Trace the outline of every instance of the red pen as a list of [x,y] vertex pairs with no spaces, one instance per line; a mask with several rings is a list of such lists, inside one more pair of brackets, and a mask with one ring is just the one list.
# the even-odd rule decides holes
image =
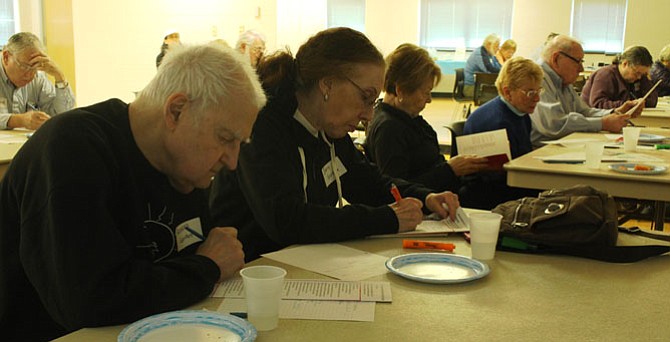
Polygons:
[[403,248],[422,249],[440,250],[452,252],[455,248],[455,245],[450,243],[444,243],[424,241],[412,240],[403,239]]
[[394,183],[393,184],[392,182],[390,191],[394,198],[396,202],[399,202],[402,198],[399,191],[397,187]]

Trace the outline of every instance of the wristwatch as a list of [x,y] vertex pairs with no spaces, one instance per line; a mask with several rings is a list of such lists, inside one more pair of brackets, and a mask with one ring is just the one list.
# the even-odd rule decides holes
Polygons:
[[66,81],[59,81],[61,82],[56,82],[55,86],[59,89],[63,89],[67,87],[68,86],[68,82]]

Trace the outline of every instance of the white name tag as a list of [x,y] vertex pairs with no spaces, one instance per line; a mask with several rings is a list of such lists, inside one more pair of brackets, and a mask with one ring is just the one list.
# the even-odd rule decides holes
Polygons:
[[345,174],[347,170],[339,158],[340,157],[335,157],[334,161],[331,161],[322,167],[322,173],[324,178],[325,186],[327,187],[335,181],[335,175],[332,170],[334,170],[338,177],[338,178]]
[[[180,251],[185,248],[195,243],[200,242],[204,240],[197,236],[192,232],[202,235],[200,236],[204,236],[201,224],[200,218],[196,218],[189,220],[182,223],[176,227],[175,231],[177,246],[177,251]],[[191,230],[194,232],[188,231]],[[188,227],[189,229],[185,229]]]

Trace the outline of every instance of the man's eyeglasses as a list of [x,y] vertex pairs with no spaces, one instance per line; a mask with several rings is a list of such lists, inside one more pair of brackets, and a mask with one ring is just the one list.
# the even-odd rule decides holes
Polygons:
[[362,101],[363,101],[366,107],[370,107],[374,106],[377,99],[377,95],[373,94],[372,96],[361,87],[355,82],[348,77],[347,76],[343,76],[344,78],[357,88],[360,93]]
[[579,65],[583,65],[584,61],[583,59],[578,59],[562,51],[559,51],[560,54],[568,58],[573,61]]
[[545,89],[541,88],[537,90],[525,90],[519,89],[519,91],[523,93],[526,97],[530,98],[534,98],[535,96],[539,96],[543,94]]
[[25,72],[32,71],[36,71],[38,67],[34,67],[28,64],[22,62],[14,55],[12,55],[12,56],[19,67],[19,68]]

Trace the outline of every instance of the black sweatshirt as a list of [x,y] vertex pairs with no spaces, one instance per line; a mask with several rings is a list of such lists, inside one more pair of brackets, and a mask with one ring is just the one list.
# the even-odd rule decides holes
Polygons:
[[219,277],[218,266],[208,258],[193,254],[197,244],[193,237],[176,232],[176,227],[187,221],[194,227],[200,224],[205,233],[210,229],[205,192],[200,189],[185,195],[173,190],[165,176],[152,167],[139,150],[131,134],[128,115],[128,105],[118,100],[110,100],[57,116],[46,122],[18,152],[0,186],[0,332],[11,340],[38,340],[51,339],[80,328],[128,323],[155,313],[183,308],[207,297]]

